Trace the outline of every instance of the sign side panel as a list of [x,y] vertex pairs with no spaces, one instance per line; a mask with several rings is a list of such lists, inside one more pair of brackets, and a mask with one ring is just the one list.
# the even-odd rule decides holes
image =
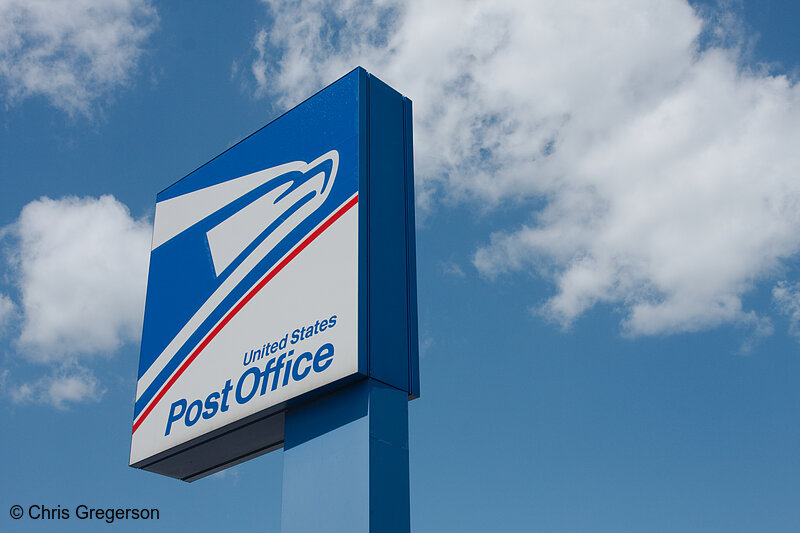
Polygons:
[[375,77],[370,75],[369,82],[369,320],[370,377],[404,391],[409,392],[409,362],[407,264],[405,161],[403,130],[404,117],[402,95]]
[[407,232],[408,288],[409,310],[408,324],[409,338],[409,396],[416,399],[420,394],[418,325],[416,261],[415,201],[414,182],[413,151],[412,103],[408,98],[404,98],[404,139],[405,169]]

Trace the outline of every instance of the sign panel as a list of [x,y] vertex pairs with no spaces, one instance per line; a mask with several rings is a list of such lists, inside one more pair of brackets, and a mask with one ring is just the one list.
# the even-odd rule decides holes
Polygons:
[[[410,398],[417,396],[415,288],[413,282],[413,176],[411,172],[410,102],[360,67],[157,195],[131,447],[130,465],[191,481],[281,446],[285,406],[370,375],[409,393]],[[370,358],[379,341],[394,344]],[[388,268],[392,279],[381,280]],[[378,299],[392,297],[390,306]],[[386,172],[375,171],[389,164]]]

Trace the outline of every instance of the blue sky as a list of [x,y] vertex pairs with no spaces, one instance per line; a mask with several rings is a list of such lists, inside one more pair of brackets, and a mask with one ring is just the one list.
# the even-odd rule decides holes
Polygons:
[[[1,0],[0,5],[0,392],[2,505],[159,507],[158,523],[118,522],[117,531],[236,528],[279,531],[283,452],[275,452],[190,485],[127,467],[147,258],[155,194],[356,65],[363,66],[414,100],[422,398],[409,404],[413,531],[797,531],[800,527],[800,391],[800,152],[800,47],[796,35],[800,9],[791,2],[490,2],[330,2],[323,0],[170,3],[139,0],[64,2]],[[3,531],[84,531],[108,528],[105,523],[11,520],[3,509]]]

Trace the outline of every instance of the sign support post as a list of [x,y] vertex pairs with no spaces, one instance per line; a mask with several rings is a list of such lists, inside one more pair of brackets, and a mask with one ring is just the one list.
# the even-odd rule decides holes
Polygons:
[[282,519],[282,533],[302,533],[310,531],[375,532],[406,532],[410,531],[407,394],[371,379],[365,379],[352,385],[288,410],[285,419]]

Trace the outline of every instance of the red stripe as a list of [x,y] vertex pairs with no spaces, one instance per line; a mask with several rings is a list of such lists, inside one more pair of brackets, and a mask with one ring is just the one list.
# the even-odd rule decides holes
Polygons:
[[229,312],[184,362],[134,423],[132,433],[135,433],[140,425],[180,376],[227,323],[273,278],[305,248],[352,207],[358,202],[358,195],[356,194],[327,220],[313,232],[306,237],[297,247],[286,256]]

